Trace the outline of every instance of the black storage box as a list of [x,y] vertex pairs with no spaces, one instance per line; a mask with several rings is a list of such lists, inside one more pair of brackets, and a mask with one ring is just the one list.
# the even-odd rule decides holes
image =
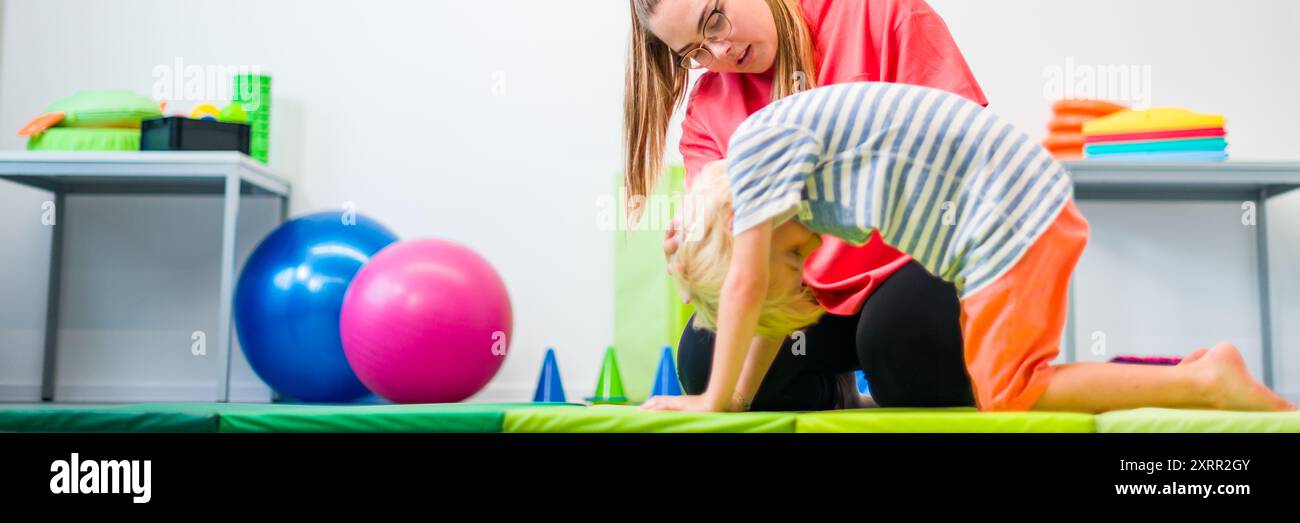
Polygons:
[[141,129],[140,151],[151,151],[187,150],[192,151],[239,151],[245,154],[250,154],[250,126],[246,124],[231,123],[208,120],[199,120],[176,116],[142,120]]

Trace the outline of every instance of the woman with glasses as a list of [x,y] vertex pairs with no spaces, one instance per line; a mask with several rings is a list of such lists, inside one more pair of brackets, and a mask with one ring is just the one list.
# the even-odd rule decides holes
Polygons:
[[[687,185],[705,165],[725,158],[731,134],[746,117],[775,100],[818,85],[860,81],[908,83],[947,90],[987,106],[987,101],[941,18],[922,0],[631,0],[632,28],[625,84],[625,189],[629,198],[646,195],[658,179],[671,114],[687,98],[679,148],[685,163]],[[829,313],[797,335],[750,349],[731,410],[820,410],[868,406],[869,400],[858,396],[852,372],[861,368],[871,386],[871,400],[882,406],[974,406],[974,398],[963,355],[956,288],[928,274],[920,265],[874,236],[860,248],[828,236],[805,264],[804,279]],[[680,338],[678,353],[679,377],[687,394],[699,394],[708,387],[713,355],[713,333],[688,326]],[[677,250],[673,230],[664,241],[666,256]],[[702,70],[687,100],[688,72]]]

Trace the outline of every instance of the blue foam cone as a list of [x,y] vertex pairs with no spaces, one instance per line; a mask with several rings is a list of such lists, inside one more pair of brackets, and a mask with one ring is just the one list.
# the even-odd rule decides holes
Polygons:
[[859,394],[863,394],[870,395],[870,391],[869,384],[865,377],[864,372],[860,370],[855,371],[856,379],[856,383]]
[[533,402],[543,403],[554,402],[563,403],[567,402],[559,371],[554,349],[548,347],[542,367],[534,397]]
[[665,346],[663,351],[650,396],[678,396],[682,395],[682,391],[679,381],[672,350],[671,347]]

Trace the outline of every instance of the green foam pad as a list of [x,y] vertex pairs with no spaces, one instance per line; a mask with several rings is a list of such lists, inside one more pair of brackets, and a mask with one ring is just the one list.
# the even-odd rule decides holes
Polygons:
[[149,98],[127,90],[113,89],[84,90],[50,104],[46,109],[46,113],[61,112],[65,115],[59,125],[65,127],[125,127],[134,128],[138,133],[140,124],[143,119],[160,117],[162,113],[157,104]]
[[102,128],[76,128],[54,127],[29,138],[27,148],[32,151],[135,151],[140,149],[140,136],[142,132],[138,129]]
[[504,433],[664,433],[683,432],[706,433],[794,433],[796,414],[759,412],[731,413],[657,412],[639,410],[636,406],[596,405],[589,407],[527,408],[506,411]]
[[264,409],[265,404],[169,403],[129,404],[84,404],[30,403],[26,404],[0,404],[0,431],[21,432],[176,432],[192,433],[217,432],[220,413]]
[[894,432],[951,433],[1088,433],[1095,431],[1094,417],[1088,414],[1059,412],[1014,412],[998,413],[980,412],[972,408],[898,409],[869,409],[832,411],[799,414],[797,421],[797,432],[862,432],[879,433]]
[[[609,212],[614,238],[613,343],[622,372],[623,383],[627,396],[635,402],[648,398],[663,346],[676,347],[693,309],[690,305],[684,304],[667,269],[663,246],[667,224],[677,212],[676,204],[684,189],[684,167],[669,166],[653,191],[642,220],[634,226],[619,218],[626,209],[621,200]],[[621,173],[615,181],[614,194],[623,197]]]
[[220,417],[220,432],[501,432],[504,416],[508,410],[516,408],[554,409],[563,404],[509,403],[458,403],[453,404],[379,405],[348,405],[334,406],[312,405],[268,405],[264,408],[225,413]]
[[1300,412],[1247,412],[1150,408],[1108,412],[1096,416],[1097,431],[1105,433],[1300,433]]

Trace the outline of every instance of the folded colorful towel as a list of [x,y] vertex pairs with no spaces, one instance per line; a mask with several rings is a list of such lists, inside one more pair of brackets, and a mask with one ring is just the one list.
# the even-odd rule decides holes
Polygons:
[[1104,161],[1222,161],[1227,159],[1228,155],[1226,151],[1179,151],[1175,152],[1156,152],[1099,154],[1087,153],[1086,159]]
[[1124,106],[1100,100],[1081,100],[1069,99],[1056,101],[1052,106],[1054,116],[1048,124],[1049,134],[1042,144],[1050,151],[1051,155],[1059,160],[1075,160],[1083,157],[1084,136],[1082,132],[1083,125],[1088,121],[1128,108]]
[[1057,114],[1048,122],[1048,128],[1051,133],[1066,133],[1081,134],[1083,124],[1098,117],[1096,116],[1064,114]]
[[1145,132],[1170,131],[1191,129],[1224,128],[1225,118],[1221,115],[1203,114],[1180,108],[1165,107],[1142,110],[1125,110],[1086,122],[1083,126],[1084,135],[1119,134]]
[[1075,133],[1051,133],[1041,144],[1046,148],[1053,151],[1063,149],[1073,149],[1081,152],[1085,143],[1083,135]]
[[1224,151],[1228,145],[1224,138],[1197,138],[1192,139],[1144,141],[1114,143],[1092,144],[1085,145],[1084,150],[1086,155],[1099,154],[1142,153],[1186,151]]
[[1127,106],[1106,101],[1101,100],[1083,99],[1066,99],[1057,101],[1052,104],[1052,109],[1054,114],[1059,116],[1064,115],[1074,115],[1090,117],[1099,117],[1111,114],[1119,111],[1128,109]]
[[1084,137],[1084,142],[1089,144],[1094,143],[1103,143],[1159,140],[1216,137],[1226,137],[1226,131],[1222,128],[1207,128],[1205,129],[1193,129],[1170,131],[1147,132],[1116,134],[1090,135]]

